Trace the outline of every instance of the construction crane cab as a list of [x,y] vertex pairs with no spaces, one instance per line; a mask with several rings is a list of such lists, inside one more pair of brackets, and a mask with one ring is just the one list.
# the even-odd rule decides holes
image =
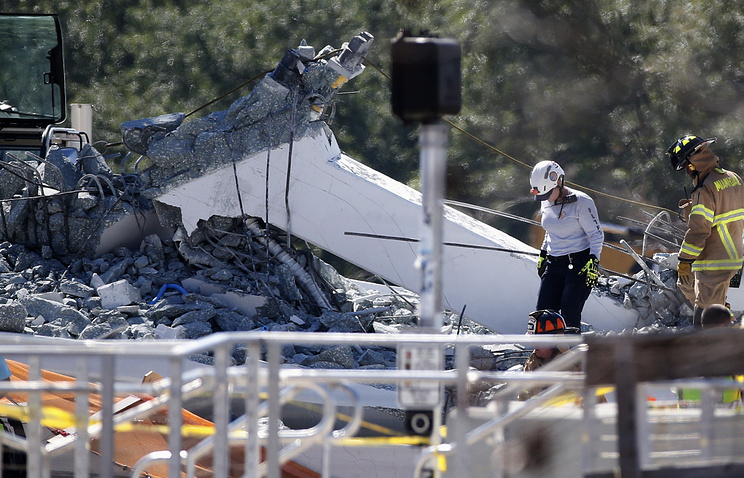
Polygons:
[[14,14],[2,13],[0,17],[0,161],[23,160],[31,159],[28,153],[43,158],[53,144],[81,149],[83,144],[88,142],[87,135],[61,126],[67,118],[68,105],[66,95],[62,32],[59,19],[56,14]]

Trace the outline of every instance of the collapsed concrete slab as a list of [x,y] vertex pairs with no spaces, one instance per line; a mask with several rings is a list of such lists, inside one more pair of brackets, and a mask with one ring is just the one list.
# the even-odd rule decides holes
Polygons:
[[[362,58],[374,38],[365,32],[343,46],[340,54],[324,60],[331,47],[326,47],[317,55],[305,44],[287,53],[275,71],[265,77],[248,96],[235,102],[229,110],[184,123],[172,115],[160,120],[150,118],[122,125],[124,140],[134,138],[132,148],[145,149],[154,166],[145,171],[143,193],[152,200],[164,226],[181,228],[186,236],[193,233],[199,224],[215,216],[242,218],[251,216],[309,242],[387,280],[416,292],[420,287],[420,274],[416,267],[418,233],[421,220],[421,193],[362,164],[342,153],[331,130],[323,120],[340,84],[362,72]],[[446,208],[444,230],[445,248],[443,262],[443,305],[454,312],[466,308],[466,316],[501,333],[523,333],[527,315],[533,309],[539,283],[535,270],[534,249],[512,237],[451,208]],[[606,297],[592,296],[585,310],[585,320],[601,330],[620,330],[633,326],[638,315]],[[152,132],[167,125],[168,133],[159,135]],[[494,247],[522,253],[495,251]]]

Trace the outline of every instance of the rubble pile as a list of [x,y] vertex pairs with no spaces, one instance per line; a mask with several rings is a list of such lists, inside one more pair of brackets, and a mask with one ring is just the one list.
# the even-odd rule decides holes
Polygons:
[[636,325],[632,330],[623,331],[629,333],[651,333],[656,331],[681,329],[692,326],[693,311],[682,294],[676,287],[676,254],[656,253],[650,261],[652,268],[649,273],[642,270],[633,275],[632,279],[618,276],[600,277],[599,283],[596,289],[600,294],[608,295],[621,302],[625,308],[634,310],[638,312],[638,319]]
[[[391,288],[386,292],[364,290],[305,249],[287,248],[281,231],[267,227],[261,220],[214,217],[204,222],[189,236],[179,224],[177,213],[161,206],[157,212],[160,220],[175,228],[172,239],[150,234],[135,251],[122,247],[95,259],[91,256],[102,230],[124,216],[153,210],[153,204],[139,192],[143,183],[138,174],[113,174],[100,153],[88,145],[73,159],[68,152],[54,147],[36,171],[23,180],[4,168],[0,232],[0,306],[0,331],[23,333],[75,339],[195,339],[215,332],[263,330],[396,333],[416,325],[417,296],[409,292]],[[600,279],[598,291],[639,312],[636,327],[627,333],[646,333],[690,326],[692,311],[675,287],[674,256],[654,256],[658,280],[641,271],[631,279],[614,276]],[[309,367],[395,367],[395,350],[381,348],[341,347],[334,349],[288,346],[282,351],[285,361]],[[525,360],[525,349],[517,345],[496,350],[475,348],[471,352],[471,365],[481,370],[507,370]],[[481,326],[447,312],[443,333],[493,333]],[[585,318],[584,332],[603,333],[592,329],[590,316]],[[245,351],[235,350],[235,363],[244,361]],[[51,187],[57,194],[43,194]],[[209,357],[195,358],[209,363]]]
[[39,158],[35,162],[18,159],[2,163],[0,171],[0,239],[39,250],[44,258],[58,257],[62,260],[70,260],[80,253],[94,249],[103,230],[111,224],[139,209],[152,210],[152,205],[139,194],[138,176],[134,175],[115,175],[107,164],[102,154],[89,144],[84,144],[80,150],[52,145],[45,159]]
[[[92,229],[106,223],[100,219],[118,208],[123,212],[146,205],[134,194],[125,195],[116,190],[119,199],[112,204],[113,195],[77,194],[69,197],[25,203],[25,215],[17,214],[19,201],[6,204],[6,237],[22,237],[20,242],[0,242],[0,331],[79,339],[195,339],[215,332],[260,330],[321,332],[398,333],[416,325],[417,295],[391,287],[387,293],[361,288],[307,250],[286,249],[281,231],[266,227],[260,220],[213,217],[188,237],[180,227],[170,240],[150,234],[135,251],[122,247],[95,259],[74,250],[90,251]],[[658,254],[653,259],[666,290],[641,271],[631,279],[615,276],[601,278],[597,290],[639,313],[638,325],[627,333],[648,333],[691,326],[692,311],[675,288],[674,258]],[[395,350],[378,347],[285,347],[282,352],[285,361],[303,366],[329,368],[394,368],[396,363]],[[475,347],[471,351],[471,366],[480,370],[507,370],[522,363],[531,350],[517,345],[494,348]],[[21,231],[32,231],[61,211],[49,205],[58,204],[72,219],[78,214],[88,222],[88,228],[76,227],[77,234],[54,234],[52,243],[39,245],[31,238],[44,235],[23,235]],[[492,333],[488,329],[452,313],[446,313],[443,333]],[[245,361],[245,350],[234,351],[235,364]],[[605,333],[593,330],[589,316],[583,326],[584,333]],[[75,188],[69,177],[61,176],[62,188]],[[110,184],[126,184],[124,179],[111,174]],[[83,214],[82,197],[94,205]],[[203,355],[193,359],[209,363],[211,358]],[[22,227],[7,218],[16,217]],[[450,353],[446,366],[453,366]]]
[[[64,151],[53,148],[35,176],[42,181],[7,181],[1,193],[12,200],[3,201],[0,258],[0,330],[73,339],[195,339],[215,332],[261,330],[396,333],[416,325],[417,295],[391,287],[387,293],[363,290],[305,249],[286,248],[283,232],[266,227],[262,220],[212,217],[189,236],[178,224],[178,215],[161,208],[159,217],[176,226],[174,237],[166,240],[155,234],[146,237],[137,251],[122,247],[95,259],[90,254],[104,228],[122,216],[152,209],[152,204],[140,196],[138,175],[114,175],[96,149],[87,146],[76,168]],[[674,257],[655,255],[659,279],[655,281],[640,271],[633,280],[615,276],[600,279],[598,291],[639,312],[639,319],[631,334],[690,326],[692,311],[675,288]],[[282,351],[285,361],[311,367],[395,367],[395,350],[381,348],[341,347],[335,350],[288,346]],[[496,350],[471,350],[471,365],[481,370],[507,370],[525,359],[525,350],[517,345]],[[444,333],[493,333],[450,312],[445,315]],[[55,188],[63,194],[44,196],[42,185]],[[591,317],[585,317],[584,332],[592,332]],[[236,364],[244,360],[245,351],[235,350]],[[196,358],[208,362],[210,357]]]
[[[308,251],[291,250],[292,259],[333,304],[331,308],[320,307],[298,279],[298,273],[289,265],[272,258],[264,245],[267,238],[246,236],[238,219],[213,218],[188,238],[165,240],[156,235],[146,237],[137,251],[121,247],[96,259],[82,257],[66,265],[56,259],[47,258],[20,244],[0,242],[0,331],[76,339],[129,339],[134,340],[193,339],[217,332],[262,330],[279,331],[394,333],[416,325],[415,310],[418,304],[417,295],[391,287],[388,293],[362,289]],[[338,368],[373,368],[396,367],[395,350],[378,347],[287,347],[281,350],[285,361],[309,367]],[[462,330],[484,333],[485,329],[469,322]],[[244,362],[245,350],[235,350],[235,364]],[[211,358],[203,355],[193,359],[209,363]],[[448,315],[450,325],[455,320]]]

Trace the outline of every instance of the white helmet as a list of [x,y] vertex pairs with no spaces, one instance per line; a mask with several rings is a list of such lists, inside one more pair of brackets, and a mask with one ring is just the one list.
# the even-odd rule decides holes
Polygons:
[[530,176],[531,192],[535,197],[535,200],[543,201],[548,199],[552,190],[559,185],[559,181],[564,177],[564,172],[560,165],[553,161],[545,160],[536,164],[533,169]]

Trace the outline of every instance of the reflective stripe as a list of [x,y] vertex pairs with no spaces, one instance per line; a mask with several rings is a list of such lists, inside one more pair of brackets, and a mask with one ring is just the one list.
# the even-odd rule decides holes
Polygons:
[[728,224],[741,220],[744,220],[744,209],[737,209],[715,216],[713,223],[714,227],[717,227],[722,244],[725,249],[727,254],[730,259],[734,259],[739,257],[735,242],[732,237],[728,228]]
[[[701,216],[712,223],[712,227],[717,228],[719,237],[722,245],[728,257],[724,262],[735,260],[741,263],[741,258],[738,251],[736,243],[730,233],[727,225],[737,221],[744,221],[744,209],[742,208],[731,211],[718,215],[714,215],[713,211],[701,204],[696,204],[692,209],[690,215],[697,215]],[[697,267],[693,264],[693,270],[720,270],[737,269],[741,266],[733,266],[731,263],[727,264],[713,264],[720,261],[697,261]],[[698,257],[703,252],[703,247],[699,247],[689,242],[683,242],[679,253],[684,253],[694,258]],[[707,266],[703,263],[709,263]]]
[[696,215],[700,215],[710,222],[714,222],[714,211],[706,207],[702,204],[697,204],[691,208],[690,216]]
[[739,270],[742,266],[742,259],[725,259],[723,260],[697,260],[692,263],[691,269],[693,272],[707,270]]
[[744,209],[737,209],[715,216],[713,222],[714,226],[722,224],[727,224],[739,220],[744,220]]
[[703,249],[702,247],[699,247],[687,242],[683,242],[683,243],[680,249],[680,253],[685,253],[691,256],[695,257],[699,256]]
[[717,227],[722,245],[726,251],[729,258],[733,259],[737,258],[738,252],[736,249],[735,245],[727,227],[721,226],[722,227]]

